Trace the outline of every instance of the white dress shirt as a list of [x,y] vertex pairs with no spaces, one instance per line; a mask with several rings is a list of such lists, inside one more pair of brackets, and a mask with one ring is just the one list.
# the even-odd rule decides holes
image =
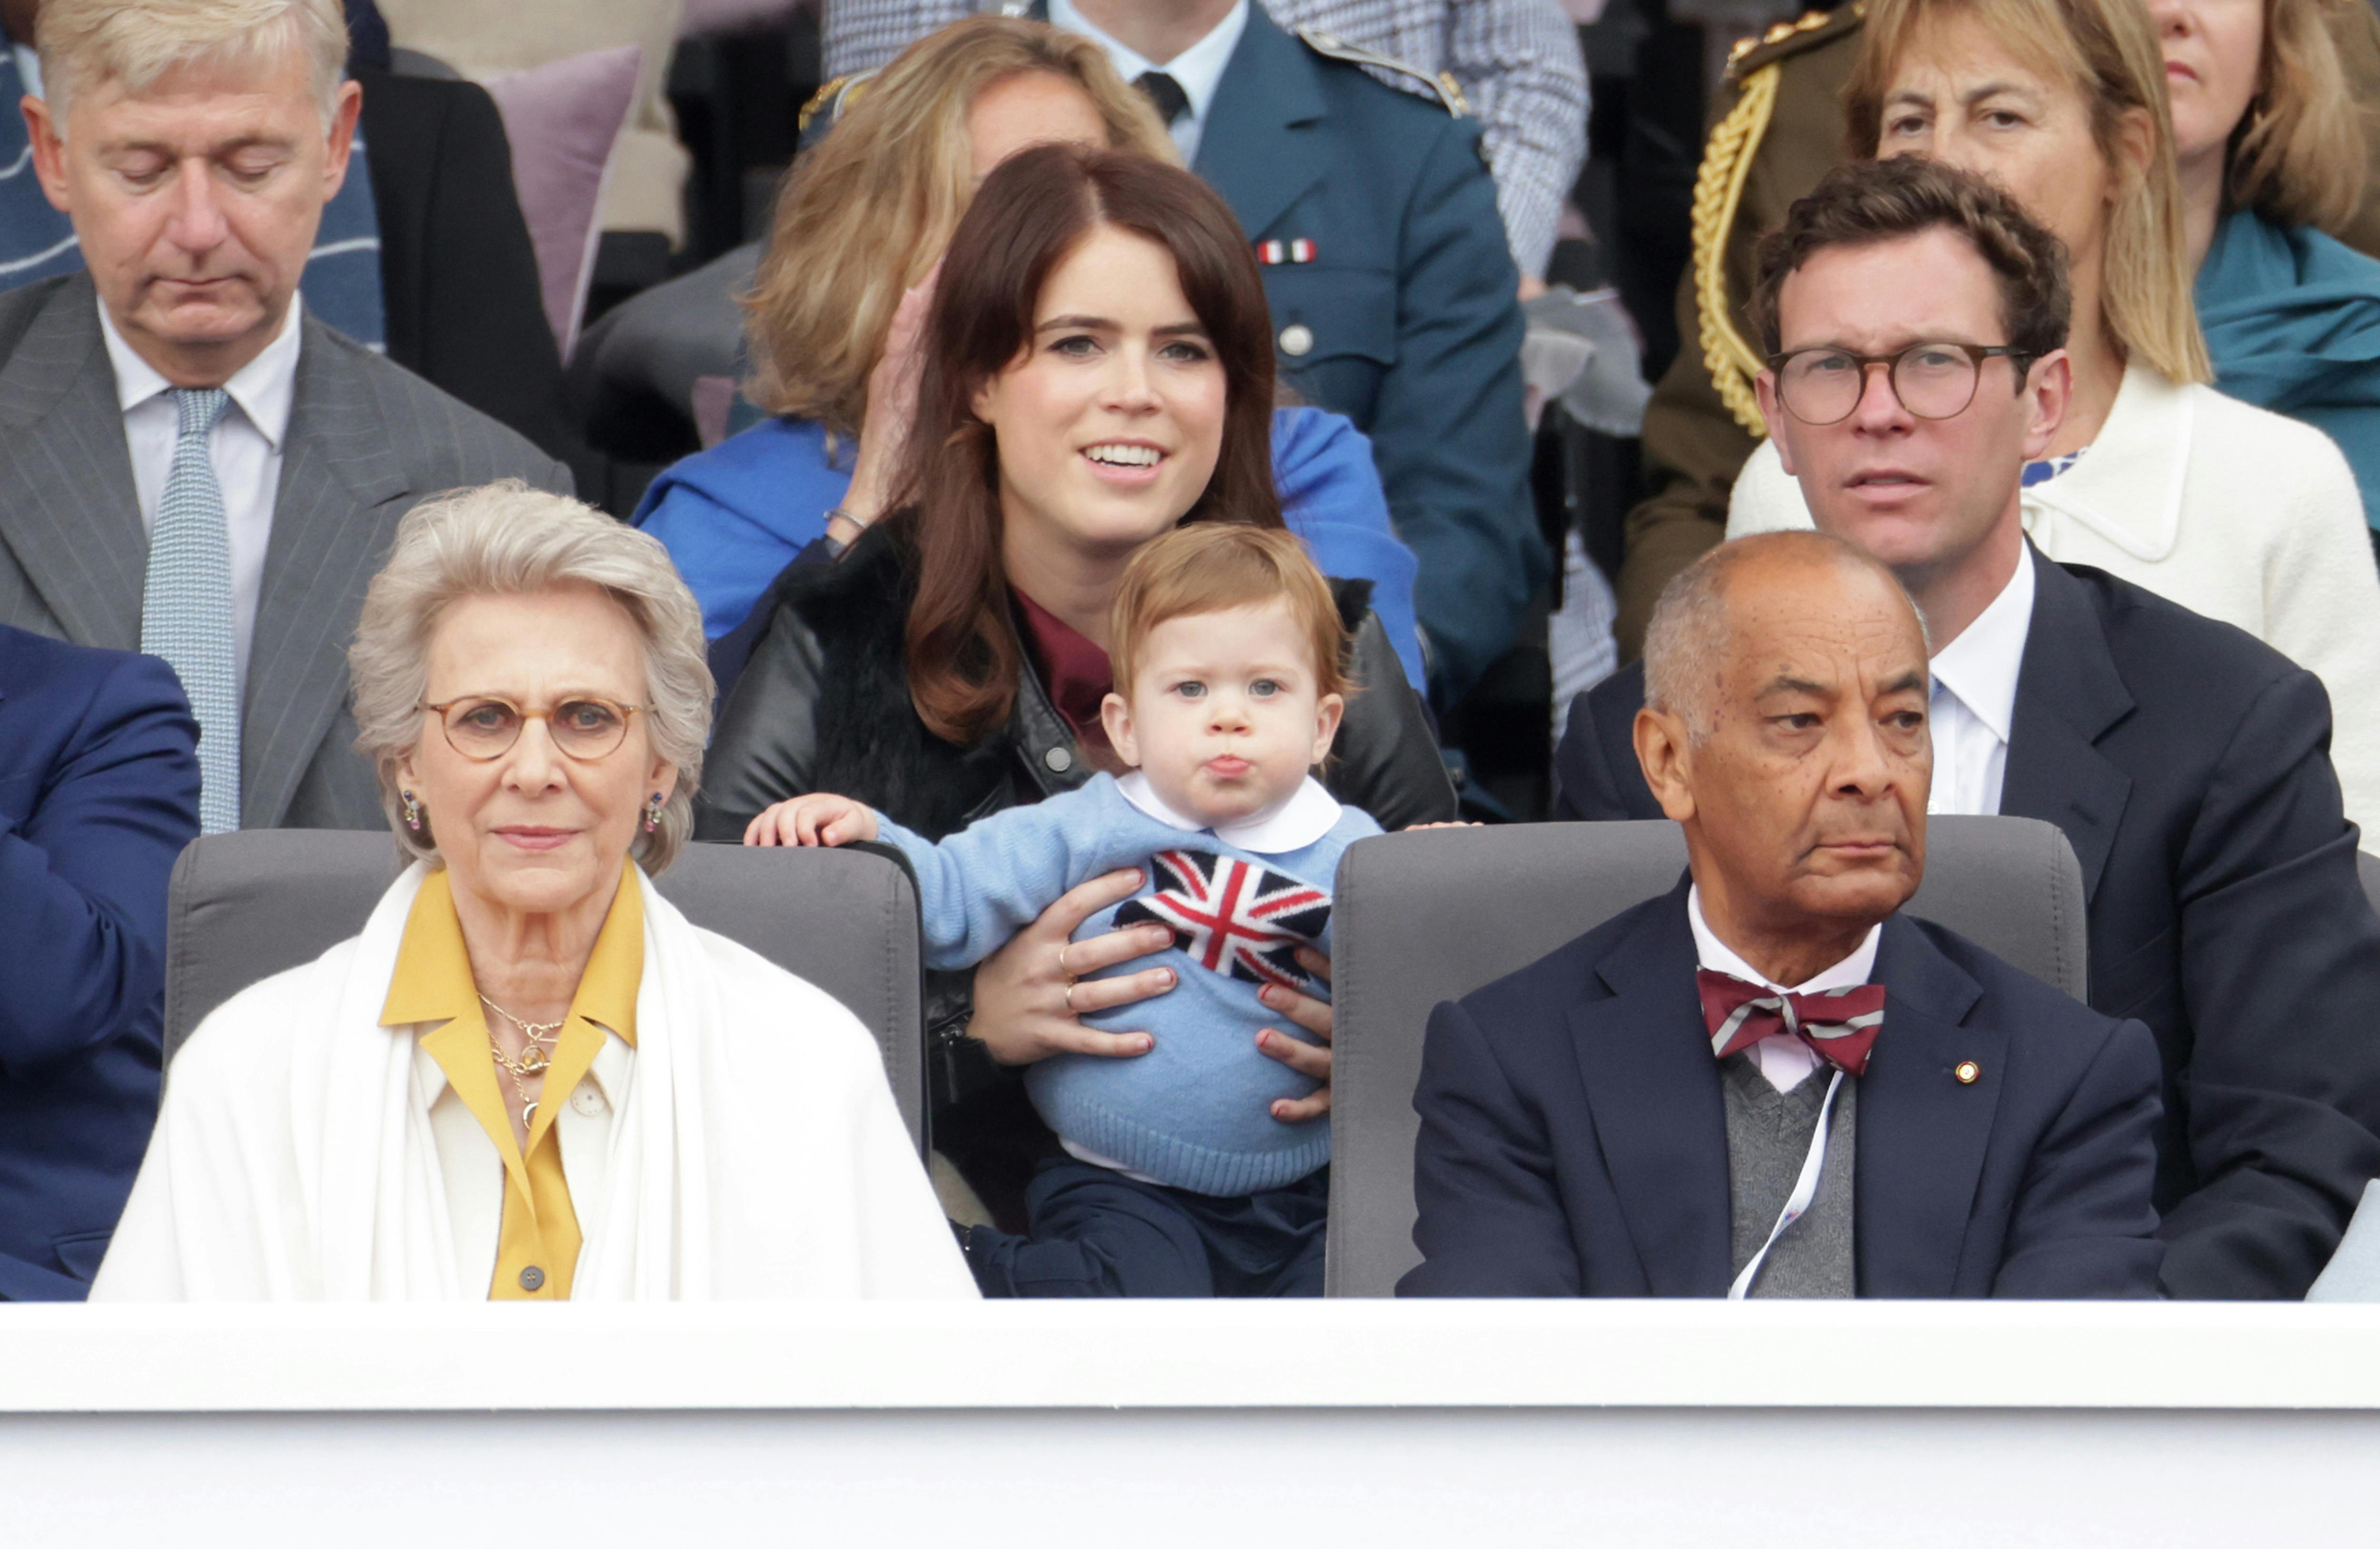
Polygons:
[[[289,419],[300,345],[301,301],[293,294],[283,327],[260,354],[223,384],[232,402],[211,431],[210,452],[226,516],[236,623],[236,666],[243,696]],[[178,414],[170,394],[173,385],[128,345],[102,303],[99,308],[102,329],[115,380],[143,531],[152,532],[178,435]]]
[[1195,163],[1207,115],[1232,55],[1246,27],[1248,0],[1241,0],[1208,35],[1164,64],[1154,63],[1096,28],[1069,0],[1049,0],[1048,15],[1051,24],[1098,43],[1127,84],[1148,71],[1160,71],[1174,79],[1187,97],[1188,109],[1168,128],[1185,165]]
[[[1856,949],[1844,959],[1791,988],[1777,985],[1718,939],[1709,926],[1700,907],[1698,884],[1689,889],[1689,923],[1696,945],[1699,967],[1762,985],[1776,994],[1809,994],[1871,982],[1880,935],[1880,925],[1872,928]],[[1803,1082],[1821,1063],[1821,1057],[1798,1037],[1781,1031],[1760,1040],[1744,1050],[1763,1076],[1779,1092],[1789,1092]]]
[[[464,1284],[483,1291],[492,1280],[500,1250],[505,1185],[504,1162],[489,1134],[454,1090],[439,1062],[418,1038],[412,1068],[417,1095],[428,1113],[443,1181],[457,1271]],[[638,1055],[616,1032],[607,1031],[603,1047],[556,1116],[554,1126],[572,1207],[583,1233],[601,1218],[606,1204],[613,1114],[625,1100]]]
[[2023,544],[2015,571],[1998,597],[1959,635],[1933,655],[1930,716],[1935,767],[1927,811],[1942,814],[1997,815],[2000,808],[2011,723],[2034,598],[2035,579],[2030,544]]

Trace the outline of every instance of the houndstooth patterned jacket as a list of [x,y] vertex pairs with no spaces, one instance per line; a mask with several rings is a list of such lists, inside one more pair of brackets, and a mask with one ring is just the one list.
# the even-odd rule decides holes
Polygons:
[[[1478,118],[1498,191],[1499,208],[1517,265],[1526,274],[1542,275],[1553,249],[1560,211],[1585,159],[1588,82],[1574,29],[1557,0],[1264,0],[1267,11],[1284,28],[1311,28],[1427,73],[1450,75]],[[978,10],[1000,10],[1000,0],[827,0],[823,47],[828,74],[837,76],[880,68],[913,40]],[[1387,85],[1431,95],[1428,81],[1395,69],[1371,69]]]

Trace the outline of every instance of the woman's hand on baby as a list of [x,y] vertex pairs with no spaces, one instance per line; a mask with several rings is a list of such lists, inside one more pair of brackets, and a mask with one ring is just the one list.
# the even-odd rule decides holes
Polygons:
[[1147,1053],[1154,1042],[1145,1031],[1108,1032],[1084,1025],[1077,1017],[1141,1000],[1173,988],[1174,971],[1165,967],[1095,980],[1081,977],[1164,948],[1172,939],[1167,928],[1151,922],[1076,942],[1071,938],[1086,919],[1134,895],[1144,880],[1137,870],[1124,870],[1092,879],[1069,891],[977,969],[974,983],[974,1010],[968,1031],[1000,1065],[1026,1065],[1062,1052],[1126,1057]]
[[[1257,1040],[1259,1051],[1302,1074],[1323,1083],[1305,1098],[1276,1100],[1269,1109],[1273,1117],[1287,1124],[1309,1121],[1326,1116],[1330,1108],[1332,1060],[1333,1008],[1330,1002],[1276,986],[1269,986],[1259,993],[1263,1003],[1322,1042],[1318,1046],[1272,1029],[1261,1030]],[[1297,962],[1315,977],[1328,983],[1332,972],[1329,957],[1307,946],[1297,950]]]
[[864,804],[831,793],[811,793],[770,806],[750,823],[744,836],[745,845],[765,847],[792,846],[832,847],[878,838],[879,829],[875,812]]

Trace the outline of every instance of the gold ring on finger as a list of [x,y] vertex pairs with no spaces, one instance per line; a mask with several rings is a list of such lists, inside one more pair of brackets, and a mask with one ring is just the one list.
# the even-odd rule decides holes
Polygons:
[[1062,976],[1072,978],[1066,963],[1066,945],[1061,945],[1057,956],[1057,966]]
[[1076,1013],[1072,1002],[1072,996],[1074,990],[1076,986],[1075,982],[1070,981],[1065,986],[1063,996],[1066,1007],[1070,1015]]

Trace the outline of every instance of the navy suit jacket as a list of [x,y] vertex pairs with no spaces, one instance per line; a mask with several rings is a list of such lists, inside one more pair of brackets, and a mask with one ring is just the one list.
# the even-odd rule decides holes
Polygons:
[[1419,559],[1415,606],[1429,646],[1433,684],[1451,701],[1507,650],[1547,564],[1528,486],[1531,453],[1518,357],[1524,326],[1516,298],[1517,282],[1475,121],[1383,82],[1289,34],[1255,5],[1209,106],[1194,169],[1227,200],[1251,239],[1313,242],[1312,262],[1267,264],[1261,271],[1277,339],[1303,328],[1309,341],[1303,353],[1278,353],[1282,379],[1308,402],[1346,416],[1369,435],[1397,533]]
[[[2380,926],[2356,875],[2356,841],[2328,756],[2331,714],[2320,681],[2261,641],[2094,568],[2053,564],[2035,553],[2036,599],[2021,667],[2000,811],[2057,823],[2078,854],[2087,894],[2091,1006],[2111,1017],[2140,1018],[2155,1033],[2166,1076],[2155,1197],[2170,1249],[2162,1270],[2165,1291],[2177,1298],[2300,1298],[2325,1264],[2380,1157]],[[1631,727],[1644,693],[1639,665],[1579,697],[1557,758],[1558,815],[1599,820],[1660,816],[1633,754]]]
[[96,1270],[141,1161],[159,1102],[167,883],[176,856],[198,831],[197,727],[172,669],[152,657],[67,644],[0,625],[0,958],[9,966],[0,972],[0,1300],[80,1299]]
[[[1401,1295],[1724,1297],[1732,1279],[1730,1194],[1721,1079],[1704,1024],[1683,882],[1512,975],[1433,1012],[1416,1094],[1415,1239],[1426,1261],[1399,1282]],[[1859,1087],[1853,1217],[1857,1294],[1870,1298],[2151,1297],[2162,1251],[2151,1201],[2159,1074],[2147,1029],[2099,1016],[1941,927],[1897,916],[1884,923],[1875,976],[1888,990],[1884,1027]],[[1982,1077],[1961,1084],[1953,1069],[1972,1059]]]

